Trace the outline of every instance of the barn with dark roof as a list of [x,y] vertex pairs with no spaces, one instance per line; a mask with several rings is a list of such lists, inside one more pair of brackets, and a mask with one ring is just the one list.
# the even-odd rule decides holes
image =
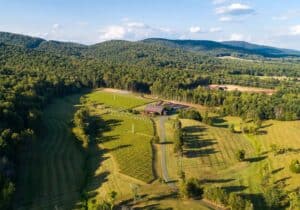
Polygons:
[[161,105],[154,104],[150,104],[146,106],[144,112],[148,114],[154,114],[163,115],[167,115],[167,110],[165,106]]

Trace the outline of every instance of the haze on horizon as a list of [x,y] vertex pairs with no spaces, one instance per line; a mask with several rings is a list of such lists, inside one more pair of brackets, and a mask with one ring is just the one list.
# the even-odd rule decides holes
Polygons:
[[131,0],[127,1],[115,0],[104,0],[100,1],[92,0],[85,1],[73,0],[67,0],[62,2],[58,0],[31,0],[27,1],[7,0],[0,0],[1,9],[0,18],[0,31],[17,33],[40,37],[49,40],[72,41],[87,44],[95,43],[113,39],[136,40],[154,37],[174,39],[182,39],[213,40],[218,41],[233,40],[244,41],[278,47],[300,50],[300,2],[296,0],[290,0],[286,1],[280,0],[275,1],[267,0],[260,1],[256,0],[251,1],[237,0],[184,0],[176,2],[170,0],[160,1],[156,0],[146,1]]

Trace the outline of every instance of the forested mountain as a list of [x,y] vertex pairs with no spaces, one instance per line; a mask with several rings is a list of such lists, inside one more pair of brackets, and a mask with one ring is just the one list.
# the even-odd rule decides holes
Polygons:
[[151,43],[158,43],[166,46],[179,48],[192,51],[199,52],[215,56],[225,56],[248,57],[253,58],[258,57],[275,58],[288,57],[300,57],[300,51],[284,49],[282,49],[260,45],[253,44],[245,42],[235,41],[230,41],[220,42],[204,40],[173,40],[157,38],[152,38],[150,39],[146,39],[142,42]]

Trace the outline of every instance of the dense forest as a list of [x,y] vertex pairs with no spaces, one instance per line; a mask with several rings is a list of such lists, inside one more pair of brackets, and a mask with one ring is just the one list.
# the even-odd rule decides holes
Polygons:
[[[182,49],[169,47],[155,43],[116,41],[111,41],[89,46],[72,43],[65,43],[0,32],[0,191],[0,209],[8,209],[16,187],[14,183],[17,171],[17,156],[19,148],[34,140],[40,129],[40,120],[43,113],[43,108],[54,98],[77,92],[85,88],[110,87],[157,95],[167,98],[179,100],[216,107],[221,114],[240,116],[244,118],[262,119],[296,120],[300,118],[300,84],[297,77],[300,77],[300,64],[296,62],[260,61],[225,60]],[[215,84],[237,84],[246,86],[265,87],[278,90],[272,96],[255,93],[230,92],[219,90],[209,90],[206,85]],[[262,79],[254,76],[282,76],[293,77],[288,80],[284,80],[273,78]]]

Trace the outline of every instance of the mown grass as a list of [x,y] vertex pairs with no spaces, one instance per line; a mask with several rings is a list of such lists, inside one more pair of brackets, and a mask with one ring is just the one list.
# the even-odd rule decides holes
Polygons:
[[[260,209],[266,208],[263,203],[262,192],[262,180],[263,176],[266,172],[266,167],[269,170],[272,183],[284,182],[286,191],[292,191],[299,187],[300,179],[299,175],[291,173],[288,166],[293,159],[299,159],[300,150],[300,125],[299,121],[287,122],[283,122],[271,120],[263,122],[263,126],[259,131],[259,135],[251,135],[240,132],[241,119],[237,117],[226,117],[215,120],[214,126],[208,126],[202,123],[191,120],[181,120],[184,130],[188,134],[185,138],[184,154],[183,158],[176,156],[172,151],[172,144],[168,152],[168,162],[169,172],[176,176],[181,167],[188,177],[195,177],[206,181],[207,185],[217,185],[222,186],[232,192],[240,192],[253,201],[255,208]],[[271,150],[271,144],[275,144],[282,148],[289,148],[292,150],[280,155],[275,155]],[[246,160],[242,162],[236,160],[235,153],[240,149],[246,150]],[[231,133],[228,128],[228,124],[235,124],[236,133]],[[166,126],[168,132],[167,136],[172,137],[172,129],[169,122]]]
[[54,100],[46,109],[43,116],[43,123],[45,127],[42,133],[32,144],[24,145],[23,149],[20,153],[18,178],[17,183],[17,191],[14,204],[16,209],[47,210],[52,210],[56,208],[61,209],[71,209],[80,199],[80,190],[83,181],[84,173],[83,168],[84,158],[71,132],[69,125],[71,119],[74,111],[74,105],[78,103],[80,95],[74,95],[61,99]]
[[101,91],[98,90],[86,95],[87,101],[87,102],[99,104],[103,104],[110,107],[120,109],[128,109],[144,105],[148,103],[152,102],[152,100],[140,97],[140,96],[135,95],[128,93],[116,93]]

